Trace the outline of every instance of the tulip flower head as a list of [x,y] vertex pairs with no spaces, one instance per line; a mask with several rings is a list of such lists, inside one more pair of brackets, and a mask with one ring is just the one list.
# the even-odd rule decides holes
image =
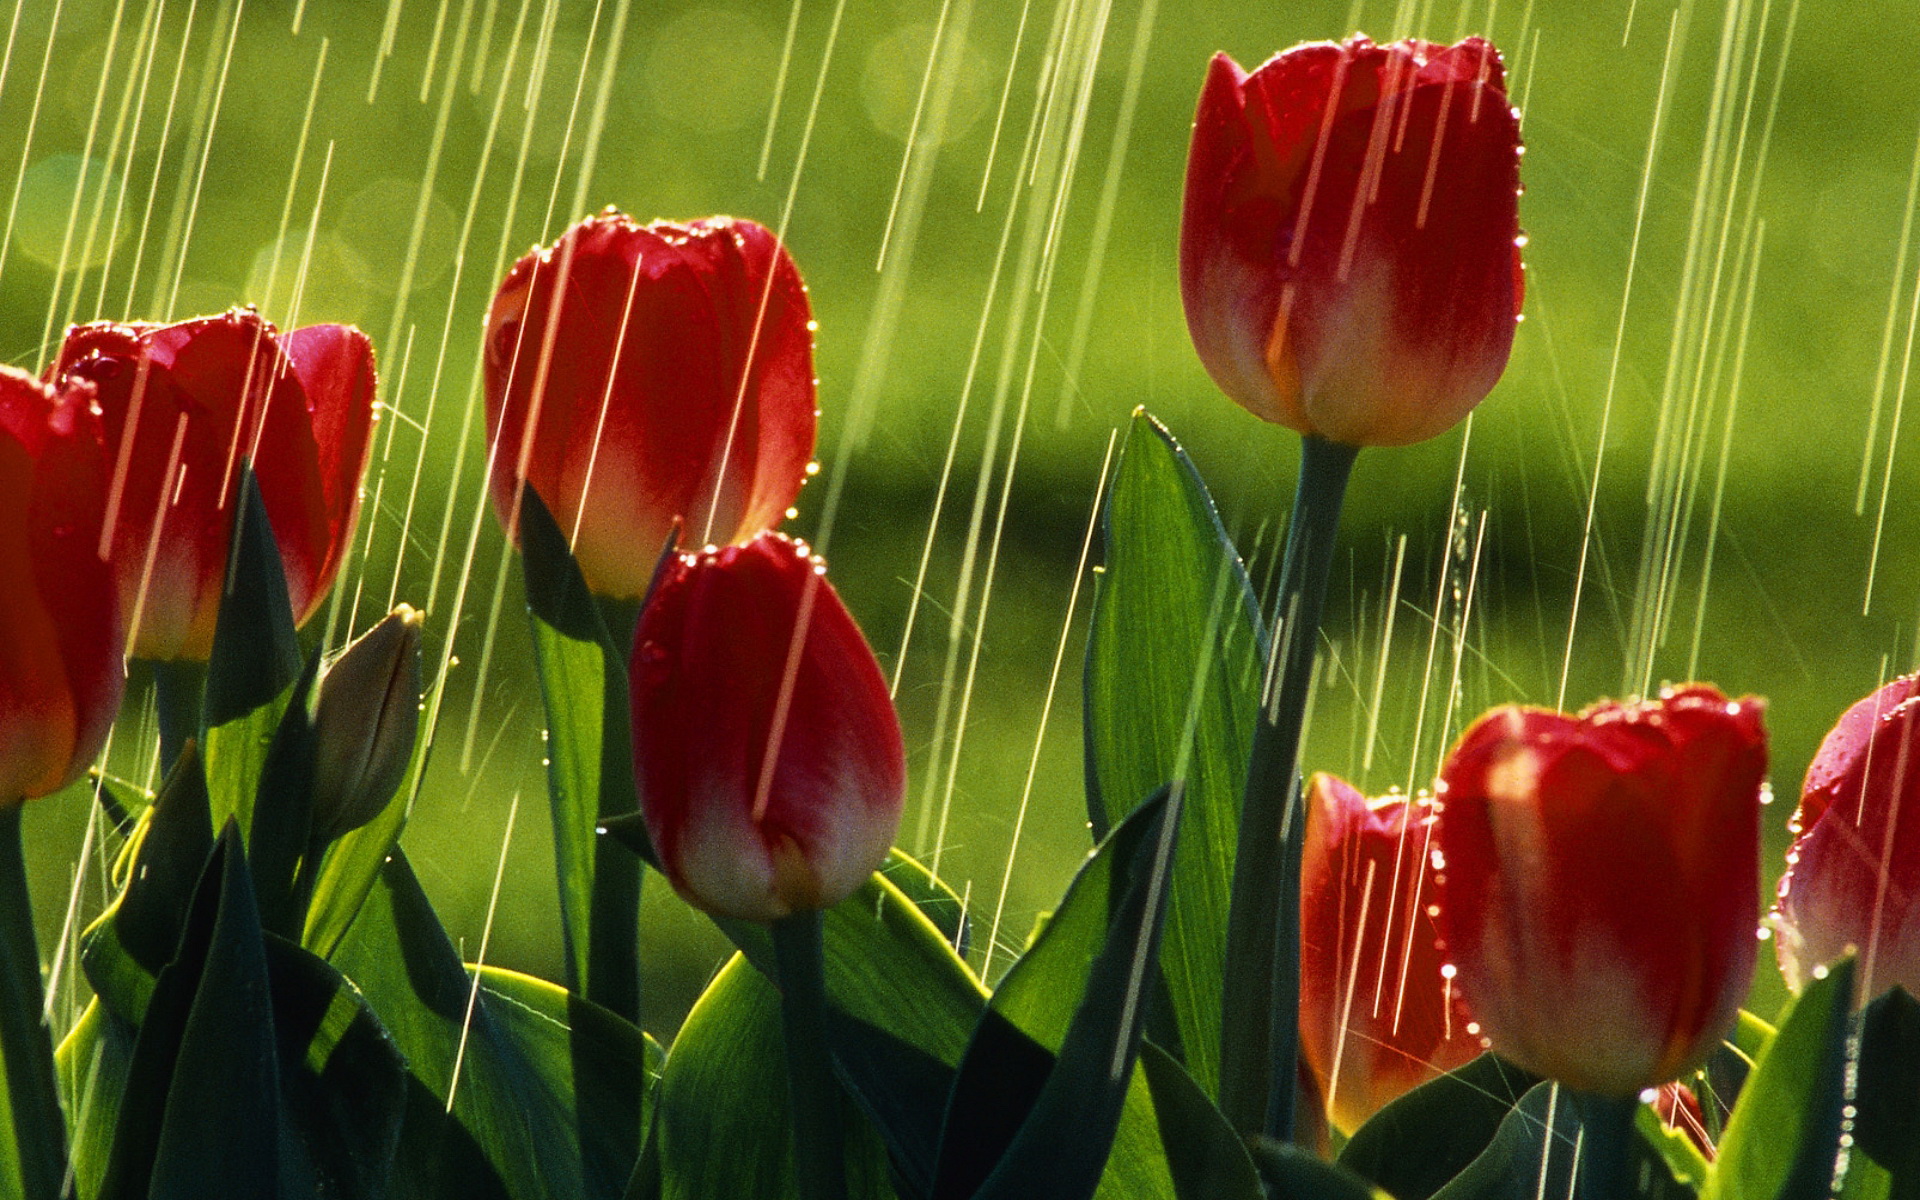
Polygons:
[[1350,1132],[1400,1094],[1477,1056],[1483,1048],[1442,964],[1431,853],[1435,822],[1431,801],[1394,796],[1371,800],[1339,778],[1321,773],[1309,781],[1302,879],[1301,1047],[1334,1123]]
[[1792,827],[1795,833],[1774,916],[1779,966],[1796,992],[1820,966],[1851,950],[1860,956],[1861,995],[1869,997],[1896,984],[1920,993],[1920,675],[1894,680],[1849,708],[1823,742],[1810,765]]
[[315,829],[335,839],[371,821],[387,806],[404,778],[415,748],[421,695],[420,633],[424,615],[404,603],[345,650],[318,682],[314,721],[317,752],[314,783]]
[[1520,144],[1517,113],[1509,106],[1498,52],[1479,37],[1449,47],[1414,39],[1381,46],[1359,35],[1343,44],[1312,43],[1285,50],[1249,75],[1224,54],[1214,58],[1199,103],[1187,173],[1180,253],[1182,292],[1191,336],[1202,363],[1222,391],[1259,418],[1348,445],[1402,445],[1433,437],[1454,425],[1489,392],[1505,368],[1523,295],[1517,207]]
[[604,596],[632,599],[645,593],[659,549],[677,521],[695,544],[739,544],[780,523],[807,476],[815,439],[816,414],[811,309],[792,257],[769,230],[750,221],[722,218],[641,226],[610,209],[520,260],[501,284],[488,315],[485,358],[492,499],[502,522],[516,539],[521,483],[531,484],[566,533],[590,589]]
[[710,913],[767,922],[839,903],[866,881],[893,844],[905,789],[904,753],[899,725],[881,671],[863,637],[805,545],[769,532],[748,543],[680,557],[671,564],[640,617],[630,672],[636,777],[644,820],[663,871],[684,899]]
[[108,468],[92,386],[78,382],[57,390],[14,368],[0,366],[0,806],[47,794],[77,778],[101,748],[120,703],[124,686],[123,635],[111,568],[98,549]]
[[105,519],[133,656],[156,660],[205,660],[211,651],[242,464],[251,460],[283,563],[296,622],[304,621],[319,606],[342,563],[355,519],[374,423],[375,372],[371,344],[356,328],[318,324],[282,334],[250,309],[170,325],[99,323],[72,327],[48,375],[62,385],[82,379],[96,386],[111,459]]
[[1587,1092],[1624,1097],[1665,1082],[1702,1061],[1731,1027],[1751,981],[1758,918],[1760,791],[1767,759],[1760,700],[1731,701],[1709,686],[1687,686],[1645,703],[1599,703],[1576,716],[1515,706],[1493,710],[1467,730],[1441,770],[1438,842],[1443,853],[1441,923],[1460,986],[1492,1048],[1527,1068]]

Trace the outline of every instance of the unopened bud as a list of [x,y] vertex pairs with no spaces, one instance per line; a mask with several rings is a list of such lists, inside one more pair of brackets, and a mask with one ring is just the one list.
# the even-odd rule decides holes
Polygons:
[[314,832],[331,841],[369,822],[385,808],[406,774],[416,741],[421,684],[419,649],[422,614],[404,603],[347,649],[320,680],[314,729],[318,746],[314,784]]

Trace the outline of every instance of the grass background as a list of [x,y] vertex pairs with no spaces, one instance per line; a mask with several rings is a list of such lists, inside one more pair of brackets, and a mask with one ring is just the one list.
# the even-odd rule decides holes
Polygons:
[[[841,489],[828,551],[835,581],[890,671],[898,659],[934,504],[945,501],[899,690],[914,780],[902,842],[931,854],[918,829],[959,755],[939,869],[987,915],[1000,887],[1103,452],[1136,404],[1170,424],[1208,479],[1258,579],[1268,576],[1292,483],[1297,441],[1216,395],[1187,343],[1176,282],[1177,214],[1191,110],[1208,54],[1224,49],[1248,67],[1295,41],[1347,34],[1494,37],[1524,116],[1528,298],[1509,372],[1470,426],[1422,446],[1361,455],[1345,523],[1306,762],[1377,790],[1420,785],[1461,723],[1495,702],[1555,702],[1595,468],[1593,539],[1565,690],[1570,705],[1692,675],[1768,697],[1776,803],[1767,818],[1770,887],[1805,763],[1843,707],[1916,660],[1915,462],[1892,415],[1904,384],[1914,281],[1902,239],[1920,94],[1920,11],[1775,0],[1308,1],[1256,6],[1141,0],[878,0],[632,4],[611,57],[617,4],[504,0],[67,0],[58,6],[15,2],[0,93],[0,186],[10,230],[0,262],[0,356],[37,370],[67,319],[176,318],[251,302],[281,325],[352,320],[376,339],[387,406],[361,521],[364,554],[345,581],[334,629],[363,628],[396,597],[428,608],[429,652],[452,651],[434,763],[404,842],[449,926],[475,954],[514,796],[520,797],[487,959],[553,977],[561,971],[540,763],[542,718],[512,566],[496,623],[490,617],[504,546],[481,502],[477,339],[498,266],[607,203],[644,217],[734,213],[785,227],[818,317],[822,474],[803,497],[794,531],[818,535],[828,488]],[[1066,628],[1066,665],[1042,745],[999,938],[1017,943],[1086,851],[1076,688],[1086,595]],[[645,920],[649,1024],[669,1031],[713,969],[723,943],[653,880]],[[33,807],[29,829],[44,939],[58,936],[88,801],[77,789]],[[876,269],[923,79],[951,84],[943,138],[914,142],[924,206],[909,192],[883,270]],[[969,513],[982,486],[988,533],[1005,488],[1006,523],[983,619],[978,571],[959,593]],[[965,722],[937,720],[950,649],[964,669],[978,639],[978,678]],[[1405,558],[1372,754],[1365,743],[1393,567],[1403,537]],[[115,771],[148,776],[138,680],[112,751]],[[1635,624],[1657,591],[1641,578],[1644,554],[1670,573],[1671,625],[1650,646]],[[1020,247],[1035,209],[1054,218],[1043,293],[1020,273]],[[1764,953],[1754,1005],[1769,1012],[1784,994]],[[101,863],[86,863],[81,913],[101,903]],[[1018,170],[1031,125],[1044,165]],[[993,287],[997,246],[1011,228],[1005,272]],[[778,121],[767,129],[791,29]],[[1742,269],[1764,224],[1758,272]]]

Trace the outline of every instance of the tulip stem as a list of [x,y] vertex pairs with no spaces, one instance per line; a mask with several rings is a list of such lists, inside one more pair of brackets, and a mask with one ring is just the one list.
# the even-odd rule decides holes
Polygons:
[[1256,721],[1240,823],[1228,921],[1221,1026],[1221,1108],[1237,1131],[1291,1141],[1298,1043],[1300,872],[1304,822],[1295,818],[1299,808],[1298,756],[1320,618],[1346,484],[1359,448],[1308,435],[1303,438],[1301,466],[1283,560],[1260,713]]
[[66,1131],[59,1100],[50,1032],[43,1016],[44,998],[38,951],[21,842],[21,803],[18,799],[0,808],[0,1068],[4,1071],[10,1135],[16,1150],[20,1194],[27,1200],[57,1200],[66,1176]]
[[799,911],[772,924],[772,937],[782,998],[783,1031],[787,1058],[794,1147],[794,1172],[802,1200],[846,1200],[846,1187],[840,1089],[834,1077],[827,1046],[822,914],[818,911]]
[[154,682],[156,711],[159,729],[162,774],[170,770],[188,741],[199,737],[207,672],[207,663],[183,660],[164,661],[150,660]]
[[[640,1023],[641,995],[639,972],[638,925],[643,878],[641,861],[610,837],[598,836],[595,840],[588,948],[587,997],[636,1025]],[[600,823],[637,812],[627,667],[642,603],[601,597],[597,603],[608,634],[601,767],[597,814]]]
[[1636,1096],[1619,1097],[1580,1092],[1572,1095],[1581,1119],[1580,1151],[1577,1164],[1578,1180],[1574,1193],[1576,1200],[1623,1200],[1636,1194],[1632,1148],[1636,1136],[1635,1123],[1640,1102]]

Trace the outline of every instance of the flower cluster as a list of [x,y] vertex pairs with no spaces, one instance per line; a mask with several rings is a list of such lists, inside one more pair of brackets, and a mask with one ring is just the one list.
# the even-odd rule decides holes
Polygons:
[[[521,259],[502,283],[489,310],[485,358],[493,504],[508,532],[516,532],[523,488],[531,487],[556,517],[589,588],[613,600],[645,597],[629,670],[637,792],[658,864],[684,897],[710,912],[764,921],[834,905],[867,879],[891,846],[906,785],[899,724],[871,651],[814,557],[773,528],[790,510],[809,471],[816,417],[811,316],[805,289],[790,255],[769,230],[750,221],[725,218],[640,225],[610,209]],[[706,550],[674,557],[655,582],[655,550],[677,535]]]

